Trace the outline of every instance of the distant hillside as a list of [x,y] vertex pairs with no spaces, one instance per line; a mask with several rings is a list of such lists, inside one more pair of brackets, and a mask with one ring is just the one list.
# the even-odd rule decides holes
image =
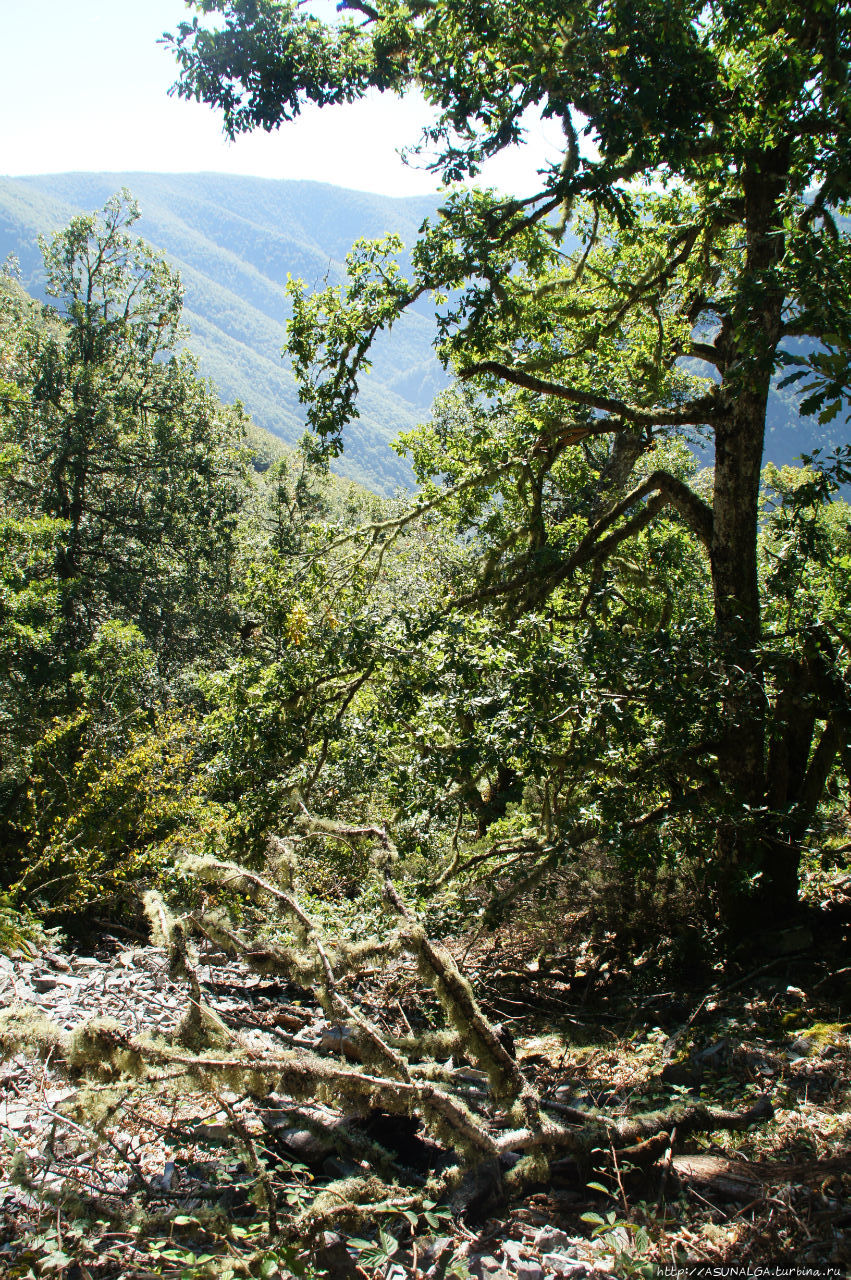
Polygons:
[[[35,237],[63,227],[76,212],[97,210],[117,190],[126,185],[138,199],[142,210],[139,234],[164,252],[181,271],[186,289],[186,319],[191,329],[190,345],[226,400],[241,399],[257,423],[292,444],[303,432],[303,413],[291,375],[281,355],[288,309],[284,286],[288,272],[318,286],[343,279],[343,258],[355,239],[395,232],[411,247],[423,220],[436,210],[440,197],[387,198],[311,182],[277,181],[219,174],[161,175],[145,173],[90,174],[80,173],[0,180],[0,261],[13,251],[21,261],[24,285],[37,296],[42,296],[41,260]],[[335,469],[382,494],[413,481],[410,469],[389,447],[388,441],[426,417],[435,394],[446,382],[432,349],[433,323],[427,304],[405,316],[376,347],[373,371],[361,380],[361,417],[346,430],[346,450]],[[826,428],[798,415],[795,397],[788,390],[771,395],[766,457],[782,465],[806,452],[838,442],[844,433],[839,421]]]
[[[342,280],[344,256],[356,238],[394,231],[412,246],[422,221],[436,209],[439,197],[392,199],[310,182],[274,181],[227,175],[80,174],[0,179],[0,262],[12,251],[21,261],[23,282],[34,295],[44,297],[38,236],[60,229],[75,214],[99,209],[118,188],[129,187],[143,211],[138,234],[165,253],[181,272],[186,290],[185,318],[191,329],[190,345],[225,400],[241,399],[257,423],[292,444],[302,435],[304,418],[293,379],[282,356],[288,307],[284,289],[288,272],[315,285]],[[413,481],[409,467],[387,446],[390,439],[424,419],[445,378],[431,348],[433,325],[427,309],[404,317],[377,349],[373,370],[361,382],[361,416],[347,432],[346,451],[336,470],[384,494]]]

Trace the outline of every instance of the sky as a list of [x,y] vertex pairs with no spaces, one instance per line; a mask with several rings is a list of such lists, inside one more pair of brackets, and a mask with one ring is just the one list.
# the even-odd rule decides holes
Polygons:
[[[271,178],[308,179],[395,196],[425,194],[439,188],[435,175],[402,164],[396,151],[415,142],[429,117],[427,105],[419,99],[379,95],[351,106],[306,110],[299,120],[270,135],[261,131],[230,143],[222,135],[221,118],[208,107],[167,96],[177,72],[172,55],[156,42],[188,15],[183,0],[0,0],[4,47],[3,74],[0,78],[0,174],[12,176],[79,171],[224,172]],[[557,132],[549,122],[530,121],[528,146],[490,163],[477,182],[522,195],[537,189],[536,169],[557,157]]]

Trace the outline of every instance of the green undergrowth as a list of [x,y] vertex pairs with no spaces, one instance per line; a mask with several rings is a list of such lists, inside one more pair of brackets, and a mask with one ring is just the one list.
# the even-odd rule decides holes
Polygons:
[[[13,901],[9,895],[0,893],[0,955],[21,952],[32,955],[50,942],[51,936],[40,917],[25,906]],[[55,940],[55,930],[51,933]]]

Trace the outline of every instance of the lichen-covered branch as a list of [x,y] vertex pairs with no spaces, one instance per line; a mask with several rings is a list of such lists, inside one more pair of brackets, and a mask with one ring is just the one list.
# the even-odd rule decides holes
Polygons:
[[[607,1117],[598,1112],[586,1114],[576,1109],[571,1117],[577,1122],[569,1127],[549,1122],[535,1130],[516,1130],[502,1134],[496,1143],[501,1151],[520,1151],[545,1150],[551,1155],[568,1154],[587,1167],[594,1149],[611,1147],[639,1163],[643,1157],[650,1164],[668,1145],[670,1132],[675,1129],[679,1139],[695,1133],[708,1133],[718,1130],[741,1131],[773,1117],[773,1109],[767,1097],[761,1097],[751,1108],[742,1112],[732,1112],[710,1107],[701,1103],[682,1103],[670,1108],[621,1119]],[[660,1137],[665,1139],[660,1144],[655,1141]]]
[[407,924],[406,942],[417,958],[422,976],[433,987],[449,1019],[459,1032],[467,1049],[487,1074],[495,1097],[515,1099],[527,1121],[534,1129],[540,1122],[540,1104],[537,1095],[521,1070],[501,1041],[495,1029],[480,1009],[470,985],[461,974],[450,953],[430,941],[422,926],[404,902],[388,875],[385,879],[385,898]]
[[466,1105],[428,1080],[393,1080],[329,1061],[305,1050],[255,1054],[242,1048],[233,1053],[197,1054],[152,1037],[131,1035],[110,1019],[87,1021],[69,1037],[26,1005],[0,1015],[0,1044],[5,1056],[33,1048],[70,1071],[89,1078],[115,1080],[123,1075],[138,1079],[164,1068],[176,1069],[203,1088],[227,1088],[247,1095],[264,1095],[275,1089],[297,1100],[317,1100],[344,1107],[377,1107],[395,1114],[419,1115],[428,1129],[460,1155],[474,1163],[497,1156],[497,1145]]
[[[262,877],[231,863],[210,858],[192,857],[184,863],[200,879],[219,884],[225,884],[245,892],[257,903],[267,897],[280,907],[295,925],[298,941],[304,950],[313,950],[317,961],[311,985],[326,1013],[332,1017],[338,1014],[349,1021],[359,1034],[365,1057],[371,1058],[400,1079],[409,1079],[406,1061],[387,1041],[372,1021],[366,1017],[347,1000],[340,991],[334,969],[317,927],[292,894],[281,889]],[[239,949],[238,937],[231,930],[226,932],[232,948]],[[309,965],[304,965],[301,972],[311,972]],[[245,949],[241,954],[250,955]]]

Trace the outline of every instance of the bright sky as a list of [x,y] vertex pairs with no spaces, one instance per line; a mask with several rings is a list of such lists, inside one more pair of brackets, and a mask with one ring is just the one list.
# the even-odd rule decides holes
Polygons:
[[[437,189],[433,175],[404,166],[395,151],[416,141],[428,116],[422,101],[381,96],[349,107],[308,110],[296,123],[270,135],[259,132],[229,144],[222,135],[220,118],[210,108],[166,96],[177,70],[171,55],[156,43],[164,30],[174,30],[187,13],[182,0],[0,0],[0,28],[4,36],[3,74],[0,78],[0,173],[10,176],[75,171],[227,172],[272,178],[311,179],[389,195],[421,194]],[[557,132],[551,125],[532,122],[527,148],[493,162],[477,181],[521,194],[534,191],[536,168],[556,157]]]

